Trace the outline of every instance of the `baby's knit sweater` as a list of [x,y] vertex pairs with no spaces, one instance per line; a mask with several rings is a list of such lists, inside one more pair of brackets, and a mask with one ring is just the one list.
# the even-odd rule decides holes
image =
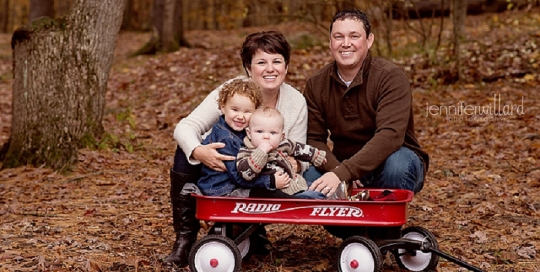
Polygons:
[[322,165],[325,161],[325,151],[319,150],[308,145],[286,139],[282,141],[276,149],[266,153],[259,148],[255,148],[248,137],[244,137],[244,147],[240,148],[237,158],[237,170],[245,180],[252,180],[261,174],[266,175],[272,175],[278,171],[284,172],[291,177],[291,181],[288,187],[281,189],[284,192],[292,195],[308,189],[307,183],[303,177],[295,172],[293,167],[286,157],[291,156],[300,161],[310,162],[317,166]]

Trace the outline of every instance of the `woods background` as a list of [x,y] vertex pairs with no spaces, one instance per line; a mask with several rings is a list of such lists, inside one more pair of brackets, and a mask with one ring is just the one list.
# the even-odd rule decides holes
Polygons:
[[[266,25],[298,20],[310,21],[316,23],[330,20],[337,9],[350,6],[354,6],[364,10],[378,18],[385,16],[382,11],[394,10],[392,17],[408,17],[429,16],[433,14],[448,14],[451,1],[433,0],[285,0],[205,0],[197,1],[175,0],[182,2],[184,29],[189,30],[215,30]],[[148,31],[152,29],[153,5],[154,0],[127,0],[122,29],[127,30]],[[30,0],[0,0],[0,32],[7,33],[14,31],[18,27],[27,23],[30,13]],[[501,11],[525,7],[531,5],[538,5],[539,0],[467,0],[469,12],[474,13]],[[54,2],[54,17],[64,16],[68,12],[75,0],[41,0],[40,3]],[[374,22],[375,25],[382,22]],[[407,16],[403,16],[406,12]]]
[[[174,16],[180,16],[180,30],[180,36],[184,35],[182,31],[199,30],[228,30],[249,27],[256,27],[291,22],[309,23],[312,27],[309,37],[303,36],[303,46],[320,45],[321,40],[325,41],[328,24],[337,10],[350,7],[356,7],[366,12],[371,21],[373,30],[377,37],[374,49],[375,53],[382,56],[395,56],[393,48],[396,41],[391,39],[395,31],[405,30],[407,35],[418,41],[420,50],[433,55],[441,45],[441,34],[448,25],[458,25],[459,21],[445,25],[439,18],[450,15],[453,6],[465,9],[468,14],[474,14],[531,8],[540,4],[540,0],[383,0],[247,0],[210,0],[192,1],[174,0],[172,5],[181,7],[180,15],[176,10]],[[53,19],[67,15],[75,0],[0,0],[0,33],[10,33],[35,18],[34,13],[49,14]],[[136,31],[152,31],[161,33],[162,29],[155,29],[156,21],[167,16],[162,9],[156,8],[155,3],[165,1],[143,0],[127,0],[121,30]],[[34,6],[42,6],[42,9],[30,9],[32,2]],[[458,40],[449,41],[459,47]],[[140,48],[144,51],[153,53],[156,51]]]

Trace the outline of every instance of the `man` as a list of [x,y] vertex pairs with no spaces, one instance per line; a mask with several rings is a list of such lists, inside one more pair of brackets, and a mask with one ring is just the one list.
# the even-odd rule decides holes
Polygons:
[[[384,59],[372,56],[369,50],[373,44],[374,38],[367,16],[359,10],[343,10],[336,13],[330,26],[330,48],[334,61],[324,67],[308,79],[304,91],[308,106],[308,121],[307,144],[327,152],[327,162],[321,169],[324,173],[311,184],[310,189],[328,194],[334,193],[341,181],[346,181],[349,185],[360,182],[365,187],[403,189],[418,192],[422,189],[429,161],[428,154],[422,150],[415,136],[410,85],[408,77],[400,67]],[[329,135],[333,145],[332,151],[328,146],[327,140]],[[307,173],[305,177],[309,180]]]

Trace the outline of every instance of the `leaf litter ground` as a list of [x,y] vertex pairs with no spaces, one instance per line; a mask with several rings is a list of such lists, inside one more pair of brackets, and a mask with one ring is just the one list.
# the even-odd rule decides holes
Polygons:
[[[243,73],[238,55],[239,46],[246,34],[259,29],[243,29],[232,31],[199,31],[186,34],[194,47],[156,56],[126,57],[149,39],[149,34],[122,32],[119,37],[115,63],[110,75],[104,124],[109,135],[100,150],[80,150],[77,166],[70,175],[62,175],[41,166],[0,170],[0,271],[162,271],[161,261],[169,252],[174,237],[170,215],[168,170],[171,166],[175,145],[172,135],[176,123],[185,116],[215,87],[226,80]],[[510,12],[469,17],[463,67],[466,78],[464,84],[442,85],[452,74],[444,62],[433,64],[419,54],[396,59],[410,73],[413,85],[415,119],[419,140],[432,157],[426,185],[409,206],[409,225],[423,226],[435,234],[441,250],[488,271],[540,271],[538,251],[540,246],[539,210],[540,206],[540,110],[538,89],[539,73],[540,19],[538,9],[527,12]],[[269,238],[273,242],[271,255],[251,258],[243,263],[244,271],[336,271],[337,250],[341,241],[330,235],[320,226],[269,225]],[[11,55],[8,35],[3,33],[0,46],[0,145],[9,139],[11,117]],[[326,46],[294,51],[287,81],[301,91],[307,77],[331,59]],[[514,112],[507,114],[472,115],[442,112],[441,106],[458,106],[462,103],[470,106],[514,105]],[[300,24],[275,26],[291,39],[300,33],[315,32]],[[441,258],[437,271],[465,271],[456,265]],[[386,256],[384,271],[400,271],[390,256]],[[403,34],[395,39],[408,40],[410,35]]]

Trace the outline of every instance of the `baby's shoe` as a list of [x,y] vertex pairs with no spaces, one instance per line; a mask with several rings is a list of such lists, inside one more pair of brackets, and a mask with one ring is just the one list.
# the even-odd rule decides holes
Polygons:
[[336,190],[333,194],[327,196],[327,199],[330,200],[347,200],[348,198],[347,190],[347,186],[345,181],[342,181],[338,186]]

